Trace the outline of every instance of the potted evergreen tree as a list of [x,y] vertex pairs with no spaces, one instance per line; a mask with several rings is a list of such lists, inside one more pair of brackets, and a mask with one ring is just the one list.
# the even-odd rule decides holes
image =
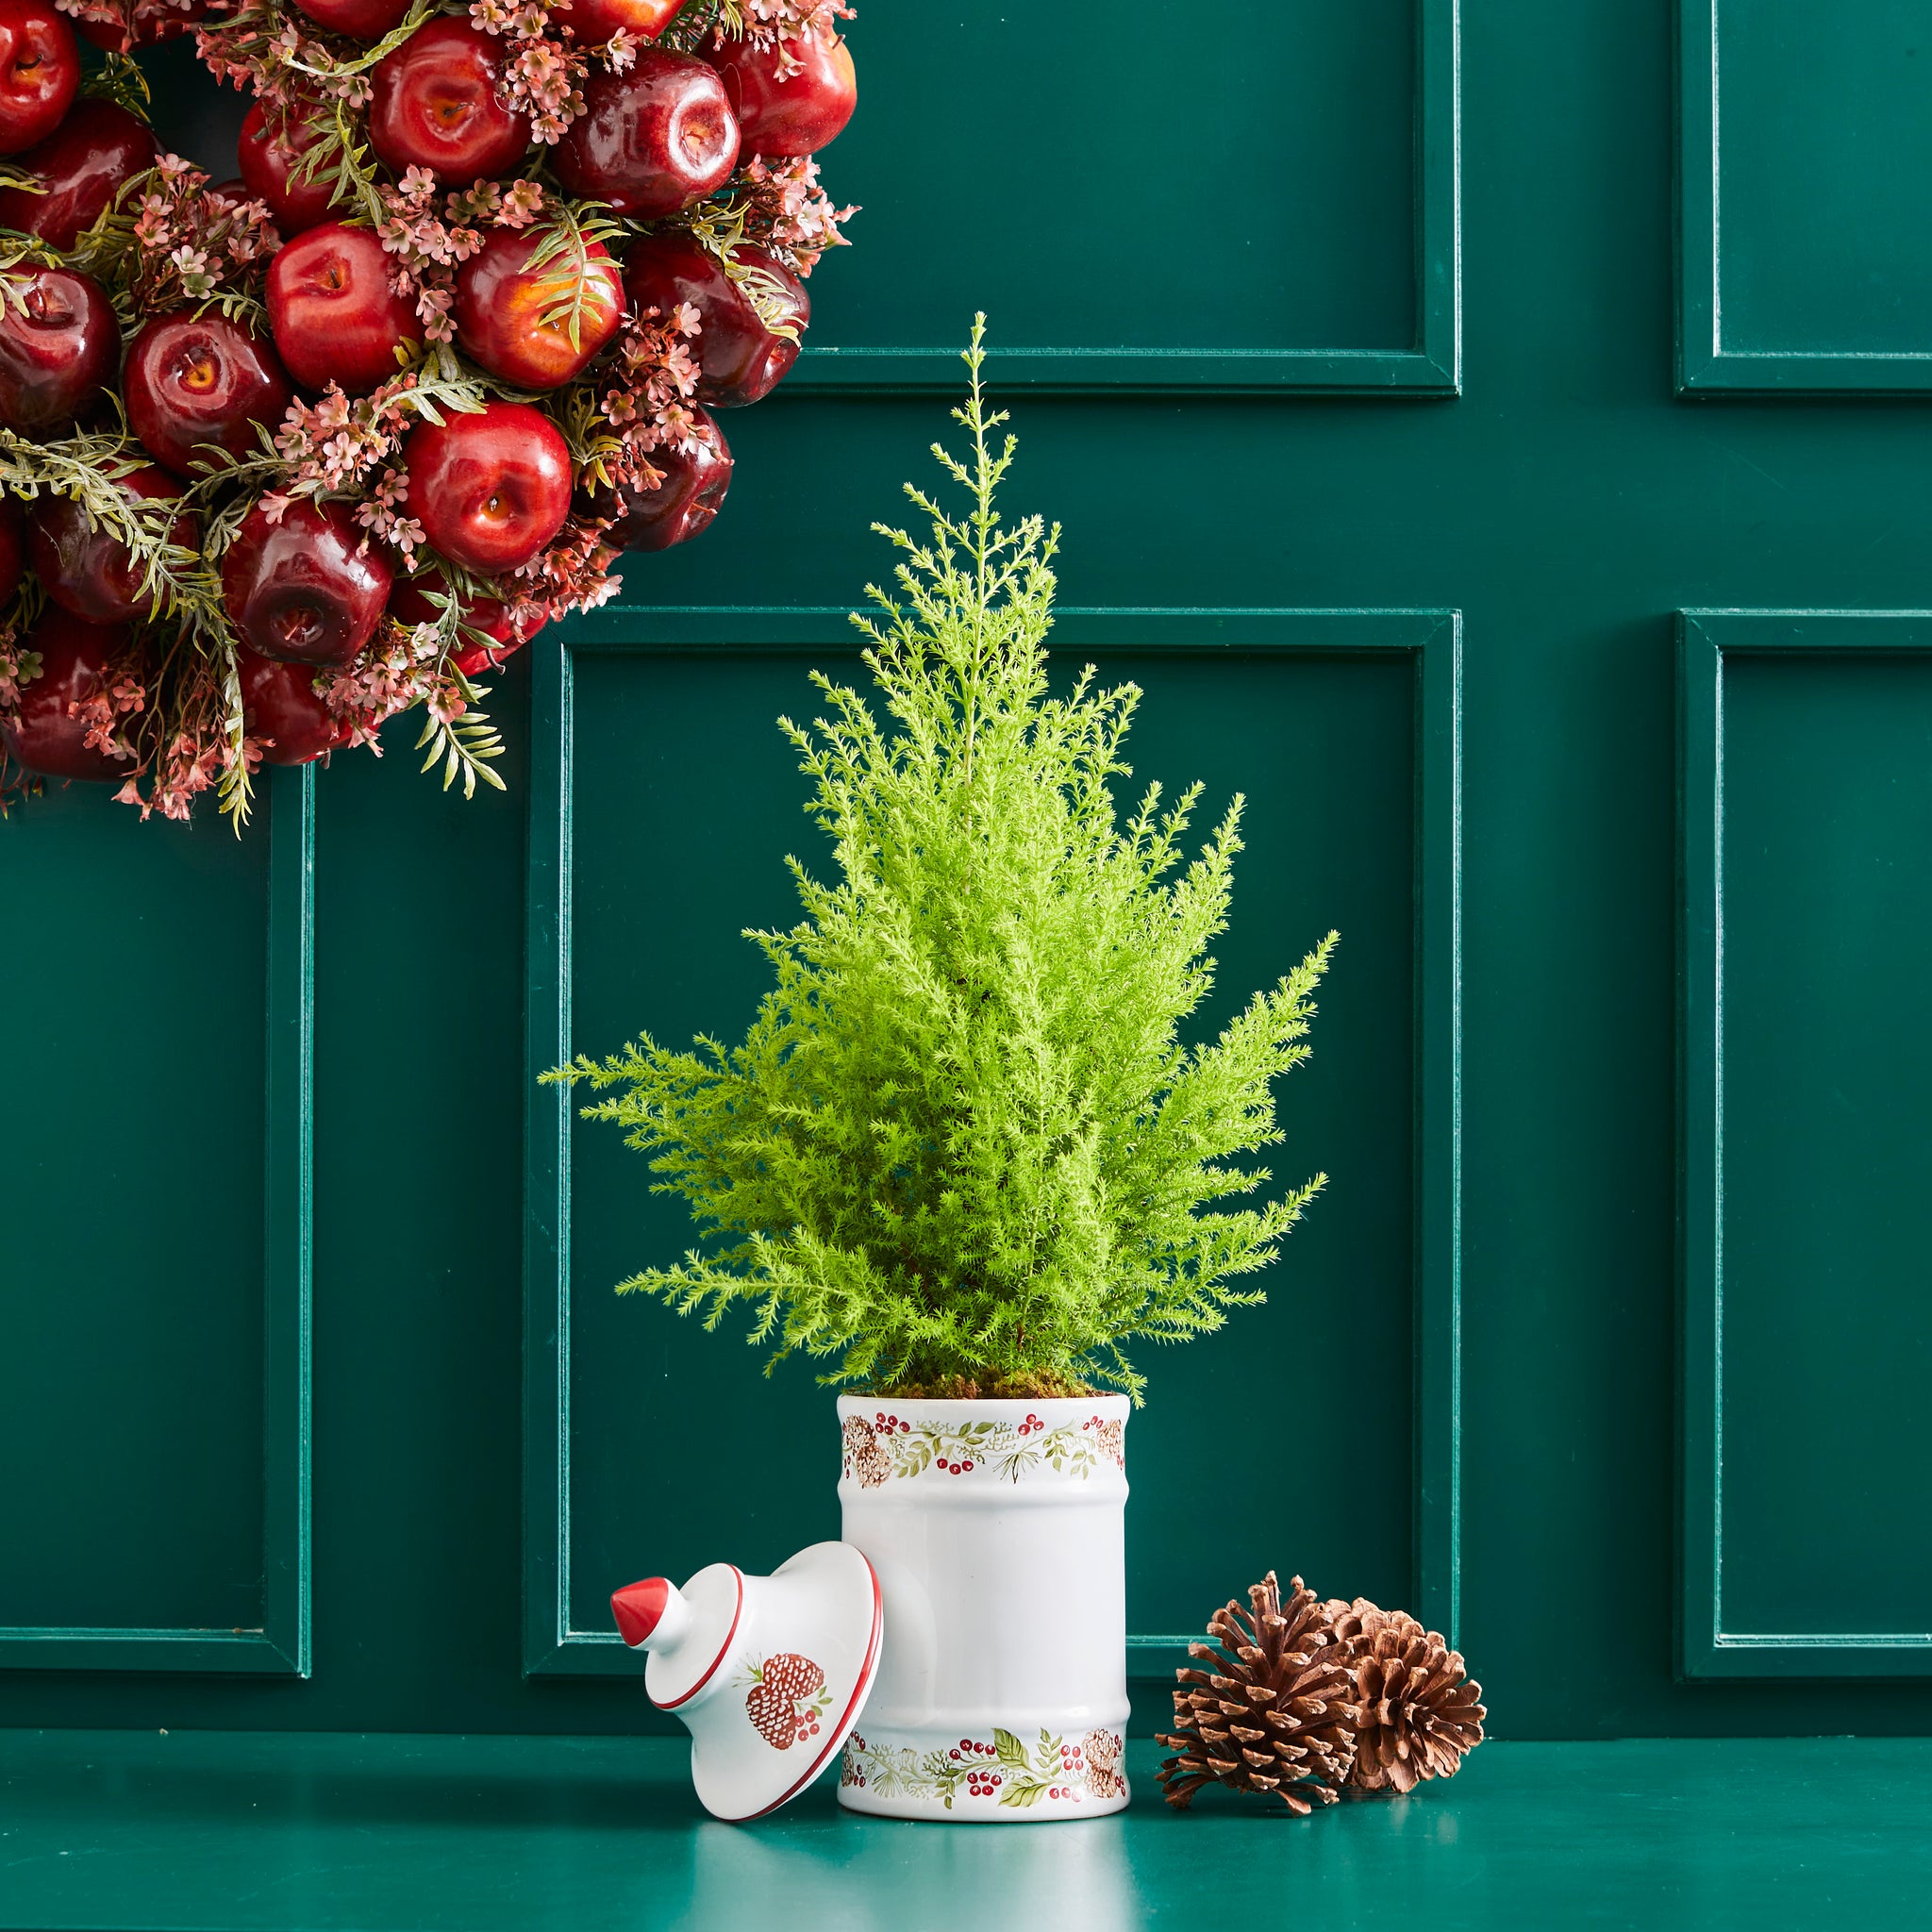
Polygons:
[[1238,797],[1191,859],[1182,850],[1201,786],[1165,806],[1155,784],[1123,823],[1111,791],[1139,690],[1099,688],[1091,666],[1061,698],[1050,693],[1046,658],[1057,538],[1036,516],[1005,525],[994,504],[1016,447],[981,394],[982,318],[968,351],[967,458],[934,453],[971,503],[958,517],[908,485],[931,537],[882,529],[901,553],[895,595],[871,587],[865,659],[887,712],[815,673],[828,713],[806,730],[787,720],[838,874],[826,883],[791,859],[805,916],[788,931],[752,932],[775,977],[741,1046],[673,1051],[648,1039],[551,1074],[607,1092],[584,1113],[620,1125],[707,1229],[710,1248],[623,1283],[717,1326],[741,1303],[774,1362],[800,1353],[830,1362],[821,1380],[840,1388],[844,1536],[871,1557],[884,1590],[887,1631],[880,1674],[843,1766],[842,1802],[896,1815],[1022,1820],[1096,1814],[1124,1805],[1124,1425],[1143,1387],[1126,1347],[1201,1336],[1263,1294],[1234,1284],[1268,1263],[1325,1177],[1274,1195],[1246,1158],[1279,1141],[1272,1082],[1304,1059],[1312,992],[1336,943],[1331,935],[1209,1043],[1182,1038],[1213,980],[1209,943],[1226,923],[1241,806]]

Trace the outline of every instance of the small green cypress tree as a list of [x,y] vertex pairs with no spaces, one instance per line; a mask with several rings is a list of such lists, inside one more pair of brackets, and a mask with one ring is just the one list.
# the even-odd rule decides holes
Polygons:
[[1208,944],[1225,926],[1241,799],[1188,863],[1181,849],[1201,786],[1163,810],[1158,784],[1122,825],[1110,789],[1140,691],[1096,689],[1091,666],[1064,700],[1049,695],[1046,663],[1058,536],[1034,516],[1005,527],[993,501],[1016,451],[981,395],[982,317],[967,352],[969,460],[933,452],[973,503],[959,518],[908,485],[931,540],[876,525],[902,553],[895,597],[871,587],[865,659],[896,729],[890,732],[858,692],[813,674],[831,713],[808,731],[780,719],[815,789],[808,809],[832,840],[839,880],[827,885],[789,858],[806,916],[788,931],[750,931],[776,976],[742,1045],[672,1052],[645,1037],[601,1063],[586,1057],[546,1077],[625,1091],[582,1111],[618,1124],[712,1234],[712,1249],[625,1281],[715,1327],[736,1302],[750,1303],[752,1342],[841,1360],[824,1382],[1047,1395],[1097,1380],[1141,1391],[1124,1343],[1188,1341],[1265,1296],[1228,1285],[1265,1265],[1326,1177],[1250,1206],[1271,1175],[1230,1162],[1280,1141],[1271,1082],[1304,1060],[1312,992],[1337,940],[1333,933],[1208,1045],[1184,1046],[1179,1033],[1213,983]]

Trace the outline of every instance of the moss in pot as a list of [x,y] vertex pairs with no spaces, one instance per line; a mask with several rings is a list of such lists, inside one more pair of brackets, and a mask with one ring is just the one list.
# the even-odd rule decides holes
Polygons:
[[1333,934],[1206,1044],[1181,1036],[1212,987],[1211,941],[1226,924],[1241,805],[1238,797],[1191,858],[1183,848],[1201,787],[1168,804],[1153,784],[1123,821],[1112,791],[1139,690],[1100,688],[1091,666],[1060,698],[1047,685],[1057,533],[1036,517],[1003,525],[994,499],[1015,454],[980,391],[981,326],[974,325],[964,458],[934,451],[969,503],[958,516],[910,489],[931,536],[884,531],[901,554],[893,593],[872,589],[864,659],[884,708],[814,673],[826,713],[807,729],[782,720],[813,789],[808,809],[833,843],[834,877],[790,859],[804,915],[789,931],[752,932],[774,975],[743,1044],[672,1051],[648,1039],[549,1075],[603,1092],[584,1113],[618,1124],[705,1228],[705,1248],[624,1283],[718,1326],[740,1303],[771,1357],[817,1357],[840,1395],[844,1534],[872,1558],[886,1594],[885,1660],[844,1766],[843,1803],[902,1815],[1016,1821],[1092,1814],[1124,1805],[1124,1424],[1144,1387],[1127,1348],[1205,1335],[1261,1294],[1241,1280],[1267,1264],[1324,1179],[1277,1192],[1248,1158],[1280,1141],[1272,1082],[1299,1063]]

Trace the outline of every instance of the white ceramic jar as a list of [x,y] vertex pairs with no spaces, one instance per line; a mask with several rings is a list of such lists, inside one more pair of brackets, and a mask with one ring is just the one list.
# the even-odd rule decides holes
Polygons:
[[1125,1807],[1128,1796],[1122,1749],[1129,1707],[1125,1683],[1124,1534],[1125,1396],[1090,1396],[1076,1400],[899,1401],[841,1396],[842,1538],[870,1558],[885,1598],[884,1649],[874,1687],[843,1755],[840,1803],[855,1810],[937,1821],[1021,1823],[1099,1815]]

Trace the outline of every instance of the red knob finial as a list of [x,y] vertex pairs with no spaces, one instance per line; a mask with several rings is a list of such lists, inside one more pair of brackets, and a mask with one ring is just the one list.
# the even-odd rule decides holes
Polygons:
[[610,1601],[617,1626],[625,1643],[633,1648],[644,1644],[655,1630],[673,1593],[672,1585],[664,1577],[651,1577],[629,1585],[613,1593]]

